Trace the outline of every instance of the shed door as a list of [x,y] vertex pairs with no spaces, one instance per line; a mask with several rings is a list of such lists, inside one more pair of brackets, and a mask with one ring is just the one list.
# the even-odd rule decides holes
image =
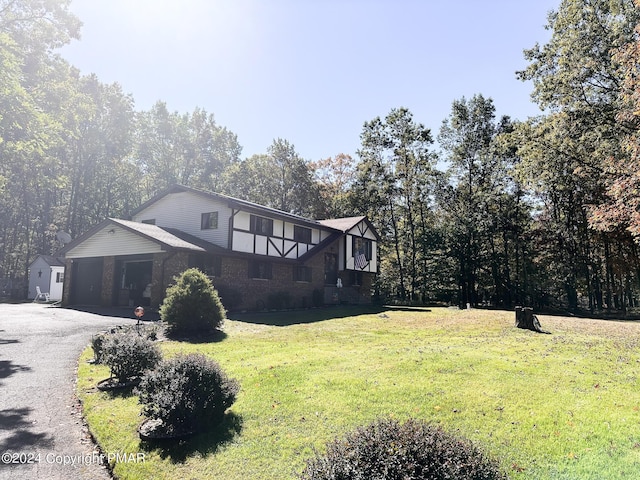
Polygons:
[[72,291],[72,303],[82,305],[101,305],[102,278],[103,272],[103,261],[101,257],[97,259],[83,259],[75,260],[73,264]]

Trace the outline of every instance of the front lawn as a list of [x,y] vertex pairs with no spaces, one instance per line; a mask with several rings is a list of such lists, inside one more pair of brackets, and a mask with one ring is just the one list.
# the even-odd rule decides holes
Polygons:
[[225,339],[212,343],[163,342],[162,349],[167,356],[182,352],[204,352],[219,362],[229,375],[238,379],[242,389],[224,424],[216,431],[176,445],[150,446],[140,442],[136,429],[142,419],[136,395],[104,393],[94,389],[98,381],[109,376],[108,368],[87,363],[92,356],[90,347],[81,356],[78,373],[78,391],[90,429],[106,454],[144,452],[144,462],[115,462],[114,473],[121,479],[145,479],[208,478],[254,480],[294,479],[315,449],[321,450],[328,440],[380,417],[426,419],[469,438],[499,460],[512,479],[640,479],[640,390],[637,383],[640,370],[640,323],[541,316],[542,326],[553,335],[538,334],[514,328],[514,312],[446,309],[401,309],[359,314],[356,309],[333,309],[251,316],[224,322]]

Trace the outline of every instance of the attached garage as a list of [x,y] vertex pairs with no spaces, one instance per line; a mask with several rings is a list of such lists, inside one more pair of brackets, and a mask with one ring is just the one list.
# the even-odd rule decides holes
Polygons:
[[164,229],[154,225],[109,218],[86,234],[67,245],[62,251],[66,260],[67,270],[70,274],[65,276],[63,304],[113,306],[132,306],[136,305],[157,306],[161,301],[168,283],[174,274],[187,268],[189,255],[206,253],[211,249],[218,251],[219,247],[174,230]]
[[153,271],[153,260],[152,256],[130,256],[128,257],[117,257],[116,264],[116,270],[114,290],[115,297],[113,303],[119,306],[132,306],[137,305],[150,306]]
[[76,260],[72,264],[71,274],[75,281],[73,283],[70,296],[72,304],[81,305],[101,305],[101,300],[103,269],[103,262],[102,258],[85,258]]

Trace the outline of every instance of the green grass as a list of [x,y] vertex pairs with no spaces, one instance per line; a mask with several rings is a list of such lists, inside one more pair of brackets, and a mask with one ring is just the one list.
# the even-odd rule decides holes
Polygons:
[[640,479],[640,390],[637,383],[640,370],[640,323],[541,316],[541,323],[552,335],[538,334],[513,327],[513,312],[444,309],[403,309],[361,314],[353,309],[335,309],[251,316],[225,322],[226,338],[214,343],[162,342],[164,355],[200,350],[216,359],[230,375],[240,380],[242,389],[224,424],[216,431],[176,445],[151,446],[141,443],[137,435],[141,407],[133,394],[115,396],[95,390],[96,382],[110,375],[106,367],[87,364],[91,350],[84,351],[79,366],[78,392],[91,430],[104,452],[145,453],[145,463],[115,463],[114,472],[120,479],[173,478],[265,479],[294,479],[306,460],[333,438],[379,417],[422,418],[471,439],[500,461],[512,479]]

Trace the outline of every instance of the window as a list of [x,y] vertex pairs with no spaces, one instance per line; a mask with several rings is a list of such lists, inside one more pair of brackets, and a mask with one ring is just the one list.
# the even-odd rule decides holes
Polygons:
[[306,266],[293,266],[293,280],[299,282],[311,282],[312,278],[311,273],[311,268]]
[[212,229],[218,229],[218,212],[209,212],[207,213],[202,213],[201,218],[201,230]]
[[222,265],[221,257],[217,256],[209,255],[189,255],[189,268],[197,268],[201,271],[206,275],[210,277],[221,277]]
[[372,258],[372,244],[371,240],[361,237],[353,237],[352,249],[352,253],[354,260],[354,268],[356,269],[363,270],[369,265]]
[[250,232],[260,235],[271,236],[273,235],[273,220],[258,216],[254,215],[251,215],[250,220]]
[[270,262],[262,261],[249,261],[249,277],[253,279],[272,279],[272,265]]
[[361,237],[353,237],[353,257],[357,258],[360,255],[364,255],[367,261],[370,261],[372,258],[372,241],[368,239]]
[[63,283],[64,279],[64,272],[56,272],[56,283]]
[[156,219],[144,219],[146,220],[142,220],[141,223],[146,224],[155,225],[156,223]]
[[351,271],[350,274],[350,284],[353,286],[362,286],[363,273],[358,271]]
[[311,239],[312,233],[311,229],[295,225],[294,228],[294,240],[297,242],[309,244],[311,243]]

